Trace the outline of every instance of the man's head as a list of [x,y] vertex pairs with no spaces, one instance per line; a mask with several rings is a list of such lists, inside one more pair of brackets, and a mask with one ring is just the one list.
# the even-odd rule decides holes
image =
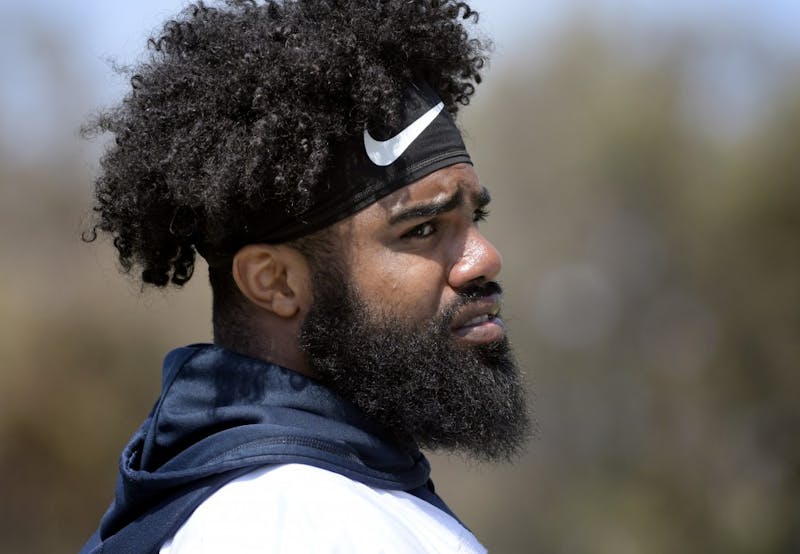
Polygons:
[[[100,115],[93,129],[112,132],[116,139],[102,160],[97,186],[98,229],[112,234],[124,270],[140,268],[143,282],[161,286],[184,283],[192,276],[196,251],[210,262],[216,342],[324,380],[402,438],[414,438],[432,447],[465,447],[488,457],[506,456],[515,449],[526,423],[516,370],[498,317],[500,255],[476,228],[489,198],[476,176],[451,117],[470,99],[484,62],[484,45],[469,37],[461,22],[474,14],[465,3],[443,0],[388,1],[304,0],[260,3],[230,0],[218,8],[191,6],[151,42],[152,56],[131,78],[133,89],[118,108]],[[492,412],[482,418],[475,416],[481,408]]]

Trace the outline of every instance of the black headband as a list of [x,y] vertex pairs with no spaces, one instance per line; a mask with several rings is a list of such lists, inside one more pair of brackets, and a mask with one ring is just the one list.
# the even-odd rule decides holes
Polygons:
[[271,214],[268,220],[255,224],[248,224],[214,247],[202,245],[197,248],[212,266],[225,264],[244,244],[267,243],[276,244],[289,241],[322,229],[360,211],[383,197],[440,169],[459,163],[471,163],[460,133],[453,120],[432,88],[424,83],[415,83],[404,91],[400,112],[400,124],[395,128],[365,130],[362,137],[355,138],[347,148],[348,152],[333,170],[330,181],[334,184],[326,192],[319,194],[310,208],[297,216],[286,213]]

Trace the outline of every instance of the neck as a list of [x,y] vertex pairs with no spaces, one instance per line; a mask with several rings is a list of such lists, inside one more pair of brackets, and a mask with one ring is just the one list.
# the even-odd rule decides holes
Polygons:
[[218,345],[247,356],[287,368],[312,378],[316,377],[308,362],[307,355],[299,348],[296,330],[285,325],[249,331],[239,327],[231,333],[215,332],[214,343]]

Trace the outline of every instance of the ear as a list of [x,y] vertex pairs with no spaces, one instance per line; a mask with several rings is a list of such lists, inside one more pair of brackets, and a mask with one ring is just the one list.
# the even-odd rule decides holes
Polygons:
[[234,279],[240,291],[255,305],[284,319],[290,319],[308,310],[311,302],[310,270],[304,256],[294,248],[283,245],[252,244],[242,247],[233,258],[232,271]]

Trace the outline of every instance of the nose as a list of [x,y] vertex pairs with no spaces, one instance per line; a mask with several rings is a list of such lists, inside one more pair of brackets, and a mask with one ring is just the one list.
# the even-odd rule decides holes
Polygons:
[[481,234],[477,227],[473,226],[468,232],[460,258],[452,266],[449,273],[449,279],[451,287],[456,290],[463,289],[472,285],[476,285],[495,280],[502,268],[502,258],[499,252],[489,240]]

